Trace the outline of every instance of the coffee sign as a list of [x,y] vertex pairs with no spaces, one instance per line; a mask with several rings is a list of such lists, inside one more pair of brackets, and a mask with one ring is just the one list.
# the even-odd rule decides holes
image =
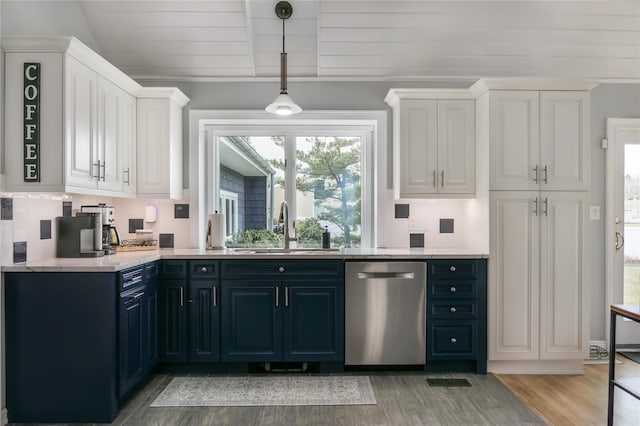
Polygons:
[[41,63],[24,63],[24,85],[23,136],[24,158],[24,182],[40,182],[40,67]]

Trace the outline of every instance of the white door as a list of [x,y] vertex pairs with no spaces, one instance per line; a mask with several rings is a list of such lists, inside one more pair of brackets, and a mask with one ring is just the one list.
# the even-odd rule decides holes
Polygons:
[[98,153],[96,147],[97,128],[96,123],[97,95],[97,76],[95,72],[72,57],[66,56],[66,63],[67,70],[66,75],[65,101],[66,165],[66,185],[93,188],[97,187],[98,168]]
[[539,136],[539,93],[535,91],[491,91],[490,153],[491,157],[490,184],[490,190],[539,190],[538,181],[540,177],[539,162],[540,143]]
[[475,149],[475,102],[471,100],[438,100],[438,193],[464,193],[471,194],[475,193],[475,164],[476,160]]
[[540,192],[540,355],[540,359],[584,359],[588,357],[588,332],[586,311],[587,307],[587,293],[590,288],[587,265],[588,211],[588,194],[584,192]]
[[399,129],[400,135],[399,142],[400,168],[399,172],[400,178],[400,194],[406,197],[422,194],[437,193],[437,175],[438,171],[437,158],[438,154],[437,139],[438,135],[437,124],[437,100],[402,100],[400,106],[399,118],[400,124]]
[[123,150],[120,127],[122,127],[120,110],[122,106],[121,98],[123,94],[121,89],[109,81],[103,78],[98,78],[98,136],[99,168],[98,188],[113,191],[122,191],[122,175],[121,171],[122,151]]
[[540,292],[539,277],[540,255],[540,200],[538,191],[491,191],[491,218],[490,259],[488,297],[489,326],[488,335],[488,355],[490,360],[539,360],[539,296]]
[[541,190],[582,191],[588,190],[589,182],[590,159],[589,134],[589,93],[582,91],[545,91],[540,93],[540,146],[539,177]]
[[[640,119],[607,119],[607,132],[608,148],[606,154],[606,194],[605,239],[607,291],[607,302],[605,308],[607,323],[607,337],[609,329],[609,305],[614,304],[640,304]],[[616,344],[640,344],[640,327],[629,321],[618,319]]]

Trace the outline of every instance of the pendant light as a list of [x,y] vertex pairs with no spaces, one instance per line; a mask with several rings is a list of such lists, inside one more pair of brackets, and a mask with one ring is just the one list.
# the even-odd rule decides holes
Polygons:
[[287,92],[287,55],[285,49],[285,20],[291,17],[292,13],[292,7],[290,3],[286,1],[281,1],[276,4],[275,11],[278,18],[282,19],[283,30],[282,31],[282,52],[280,55],[280,60],[281,71],[280,75],[281,81],[281,89],[280,93],[273,102],[265,108],[267,112],[283,116],[296,114],[302,111],[302,108],[296,104]]

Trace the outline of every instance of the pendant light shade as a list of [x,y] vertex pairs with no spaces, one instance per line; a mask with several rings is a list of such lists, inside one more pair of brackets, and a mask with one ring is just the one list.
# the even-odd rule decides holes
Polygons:
[[282,19],[283,28],[282,35],[282,49],[280,65],[281,67],[281,88],[280,93],[272,103],[265,108],[266,112],[284,116],[296,114],[302,111],[302,108],[296,104],[287,92],[287,55],[285,49],[285,20],[292,16],[292,7],[288,1],[281,1],[276,4],[275,11],[278,18]]

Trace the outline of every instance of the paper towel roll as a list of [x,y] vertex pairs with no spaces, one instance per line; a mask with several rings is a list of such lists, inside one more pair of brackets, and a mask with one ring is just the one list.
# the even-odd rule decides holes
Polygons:
[[220,213],[217,213],[208,215],[207,232],[207,248],[214,249],[220,248],[224,248],[225,244],[224,244],[226,236],[225,215]]

